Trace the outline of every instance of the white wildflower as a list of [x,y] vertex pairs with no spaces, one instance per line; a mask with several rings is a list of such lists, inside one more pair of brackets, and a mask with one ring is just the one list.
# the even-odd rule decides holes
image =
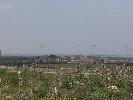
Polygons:
[[19,70],[18,72],[19,76],[21,72]]

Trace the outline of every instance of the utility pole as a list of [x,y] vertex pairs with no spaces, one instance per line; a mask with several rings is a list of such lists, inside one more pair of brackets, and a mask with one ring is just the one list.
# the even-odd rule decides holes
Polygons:
[[1,49],[0,51],[0,66],[1,64]]
[[128,46],[126,44],[126,48],[127,56],[127,63],[128,61]]
[[92,45],[92,61],[93,59],[93,55],[94,51],[93,47],[94,49],[95,45]]

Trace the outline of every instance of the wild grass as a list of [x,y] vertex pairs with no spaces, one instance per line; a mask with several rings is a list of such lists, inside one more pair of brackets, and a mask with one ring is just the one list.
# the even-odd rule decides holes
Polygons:
[[70,66],[65,65],[65,67],[62,65],[46,65],[43,67],[45,65],[38,66],[34,69],[34,66],[30,67],[24,66],[25,67],[14,68],[10,69],[6,67],[0,69],[0,76],[1,80],[0,85],[1,93],[1,100],[113,100],[133,100],[133,67],[122,66],[114,65],[110,65],[92,64],[84,62],[80,62]]

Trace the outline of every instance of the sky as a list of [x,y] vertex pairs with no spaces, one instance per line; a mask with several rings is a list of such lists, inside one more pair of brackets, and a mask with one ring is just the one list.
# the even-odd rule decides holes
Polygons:
[[44,54],[77,54],[88,55],[92,54],[92,46],[95,45],[93,48],[93,54],[95,55],[99,54],[112,55],[126,55],[127,50],[128,48],[129,55],[133,55],[133,14],[133,0],[0,0],[0,49],[2,50],[2,54],[11,54],[9,55],[18,54],[26,55],[33,54],[31,55]]

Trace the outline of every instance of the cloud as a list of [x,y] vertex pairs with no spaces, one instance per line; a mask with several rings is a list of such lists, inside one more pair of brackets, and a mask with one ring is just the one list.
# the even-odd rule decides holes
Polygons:
[[0,4],[0,11],[11,9],[14,7],[10,4]]

